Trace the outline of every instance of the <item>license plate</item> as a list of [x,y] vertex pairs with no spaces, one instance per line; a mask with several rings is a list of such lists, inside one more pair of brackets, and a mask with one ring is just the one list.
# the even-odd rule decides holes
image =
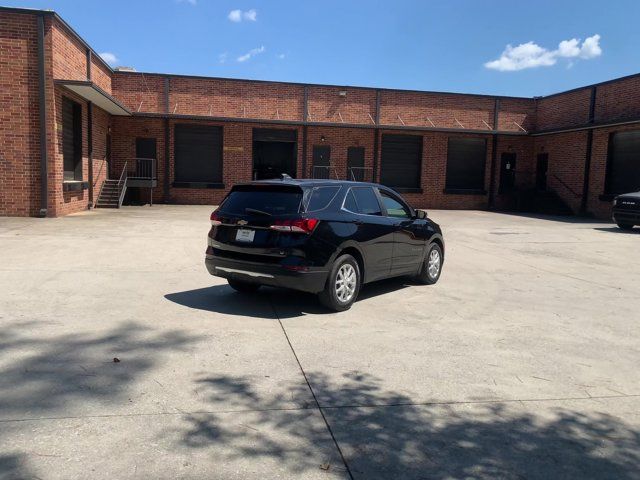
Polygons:
[[238,229],[236,235],[236,241],[241,242],[253,242],[255,234],[255,230],[247,229]]

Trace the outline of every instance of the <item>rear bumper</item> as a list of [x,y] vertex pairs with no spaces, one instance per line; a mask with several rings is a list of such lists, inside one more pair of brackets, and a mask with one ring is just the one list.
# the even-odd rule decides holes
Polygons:
[[328,272],[323,270],[299,271],[292,271],[278,265],[256,263],[218,257],[214,255],[206,254],[205,259],[205,264],[210,274],[215,276],[258,284],[284,288],[313,293],[318,293],[324,289]]
[[622,210],[614,209],[612,214],[612,218],[615,223],[627,224],[634,225],[640,225],[640,210]]

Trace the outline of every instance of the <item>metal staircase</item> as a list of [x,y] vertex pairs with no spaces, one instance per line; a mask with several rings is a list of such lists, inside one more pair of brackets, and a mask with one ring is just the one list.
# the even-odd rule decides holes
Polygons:
[[119,180],[108,179],[104,182],[98,197],[95,207],[98,208],[121,208],[127,186],[127,166],[126,162]]

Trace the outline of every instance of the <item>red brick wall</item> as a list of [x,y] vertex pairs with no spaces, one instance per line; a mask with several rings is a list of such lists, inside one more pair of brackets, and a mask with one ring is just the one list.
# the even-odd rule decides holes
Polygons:
[[52,59],[53,79],[78,80],[87,80],[86,55],[86,49],[79,40],[77,40],[65,26],[54,18],[51,30],[52,38]]
[[37,18],[32,15],[0,12],[0,215],[23,216],[36,215],[40,208],[40,160],[37,49]]
[[[516,124],[521,126],[527,131],[533,131],[536,127],[536,108],[535,101],[531,99],[501,98],[499,107],[498,130],[503,131],[514,131],[523,132]],[[493,125],[492,121],[488,124]]]
[[110,94],[112,93],[112,75],[108,68],[99,60],[92,56],[91,65],[91,80],[100,88]]
[[591,88],[583,88],[578,90],[572,91],[538,99],[537,105],[536,116],[537,121],[536,130],[545,130],[566,127],[585,125],[589,119],[589,110],[591,95]]
[[112,79],[112,94],[126,107],[133,112],[164,113],[166,107],[164,100],[164,77],[157,75],[130,74],[115,72]]
[[[371,125],[375,115],[376,95],[375,90],[341,87],[309,86],[308,91],[308,105],[309,121],[316,122],[358,124]],[[340,92],[347,92],[346,96],[340,96]]]
[[[312,168],[313,160],[313,146],[331,146],[330,156],[331,172],[331,178],[335,177],[336,174],[339,179],[347,179],[347,151],[348,147],[365,147],[365,168],[373,169],[373,155],[374,133],[374,129],[333,127],[325,127],[316,126],[312,127],[308,127],[306,172],[304,172],[304,177],[312,178],[314,173]],[[367,170],[364,178],[370,181],[371,179],[372,170]],[[324,136],[325,140],[320,139]]]
[[410,92],[383,90],[381,94],[380,121],[382,125],[400,125],[404,124],[408,126],[431,127],[429,119],[439,128],[461,128],[456,119],[467,129],[482,130],[490,130],[483,122],[492,125],[493,121],[494,99],[480,96]]
[[535,137],[534,146],[534,154],[543,153],[548,153],[549,159],[547,184],[549,189],[555,192],[576,213],[580,210],[584,179],[584,167],[586,154],[587,136],[587,131],[578,131],[576,132],[561,133],[545,136]]
[[595,121],[600,122],[610,120],[616,120],[635,119],[640,118],[640,76],[635,76],[600,85],[597,88],[595,110]]

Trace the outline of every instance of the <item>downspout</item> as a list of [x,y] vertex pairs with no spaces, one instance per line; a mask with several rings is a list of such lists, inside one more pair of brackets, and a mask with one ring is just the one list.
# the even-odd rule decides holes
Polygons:
[[48,166],[47,143],[47,127],[46,120],[47,116],[46,105],[45,51],[44,48],[44,15],[40,14],[37,18],[37,42],[38,64],[38,80],[39,102],[40,150],[40,207],[39,216],[46,217],[48,209]]
[[169,114],[169,103],[170,81],[170,77],[165,77],[164,86],[165,113],[164,126],[164,179],[163,183],[164,203],[170,203],[170,148],[169,144],[170,140],[170,130],[168,114]]
[[[88,209],[92,209],[94,202],[93,177],[93,150],[92,127],[93,121],[92,102],[88,101],[87,104],[87,131],[88,153],[88,182],[89,180],[88,191],[89,198],[88,205]],[[86,72],[87,80],[91,82],[91,67],[92,55],[91,51],[88,47],[86,50]]]
[[[593,129],[589,129],[587,133],[587,140],[584,170],[584,179],[580,210],[580,214],[585,215],[587,212],[589,190],[590,173],[593,139]],[[588,124],[593,124],[595,120],[595,109],[597,88],[595,85],[591,90]]]
[[375,118],[374,138],[373,165],[372,178],[372,182],[376,182],[377,176],[378,165],[379,155],[378,151],[379,149],[379,133],[380,115],[380,111],[381,97],[380,90],[376,90]]
[[308,120],[308,86],[306,85],[304,86],[303,107],[303,112],[302,149],[302,178],[306,178],[306,172],[308,148],[307,144],[308,128],[307,124]]
[[[488,205],[488,209],[491,210],[495,207],[495,181],[497,157],[498,141],[498,135],[495,133],[492,136],[492,151],[491,155],[490,178],[489,192]],[[494,133],[498,130],[499,113],[500,105],[500,99],[495,97],[494,104],[493,129]]]

